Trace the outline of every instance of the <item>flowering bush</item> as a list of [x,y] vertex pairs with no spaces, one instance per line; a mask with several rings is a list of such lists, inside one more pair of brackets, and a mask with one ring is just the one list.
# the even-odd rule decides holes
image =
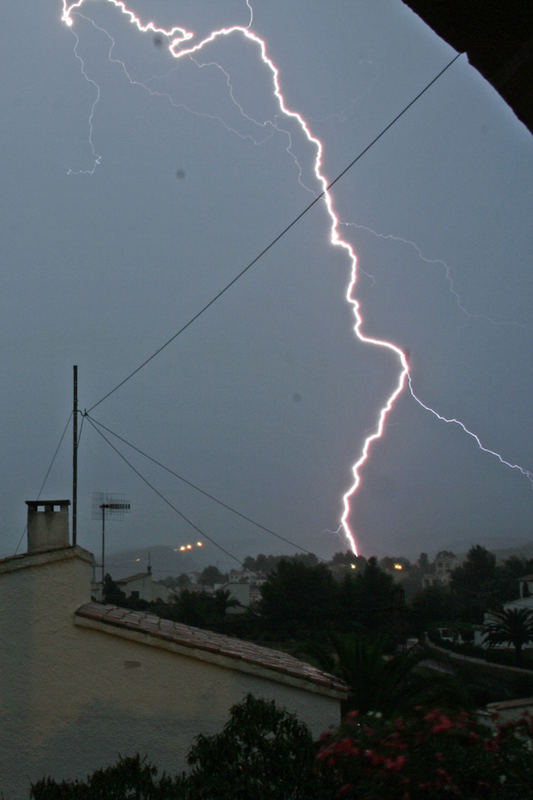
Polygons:
[[385,719],[377,712],[361,715],[356,711],[350,713],[338,732],[323,734],[317,758],[319,774],[329,775],[336,787],[333,797],[362,800],[421,800],[446,798],[516,800],[530,796],[533,771],[533,718],[527,714],[517,722],[487,727],[481,725],[466,712],[450,715],[440,710],[418,707],[409,716]]

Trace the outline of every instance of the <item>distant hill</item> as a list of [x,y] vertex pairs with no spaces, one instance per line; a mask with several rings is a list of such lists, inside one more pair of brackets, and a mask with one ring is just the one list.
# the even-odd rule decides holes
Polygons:
[[464,560],[469,549],[473,546],[479,544],[484,547],[496,556],[497,561],[501,562],[512,556],[528,558],[533,558],[533,539],[523,540],[525,541],[497,537],[499,538],[492,541],[477,541],[473,540],[467,544],[464,540],[454,543],[440,549],[450,550],[456,554],[460,560]]
[[[191,550],[180,551],[179,546],[159,545],[122,551],[106,555],[106,570],[116,579],[146,570],[150,560],[155,579],[203,570],[206,566],[214,565],[224,572],[232,568],[238,567],[238,562],[233,560],[207,541],[202,548],[192,545]],[[456,554],[460,563],[464,560],[470,547],[476,544],[480,544],[496,555],[498,563],[514,555],[533,559],[533,540],[519,541],[511,546],[502,547],[503,541],[499,539],[493,543],[463,540],[444,544],[437,550],[450,550]],[[239,541],[239,547],[235,549],[236,555],[242,560],[248,555],[255,557],[260,553],[275,555],[293,555],[302,552],[280,541],[265,541],[264,546],[258,547],[257,540],[248,542]],[[327,549],[320,540],[315,550],[310,542],[307,548],[319,557],[331,558],[334,552],[347,550],[343,543],[336,540],[331,540]],[[232,543],[228,543],[226,548],[232,553]],[[431,560],[436,554],[436,550],[430,552]],[[405,555],[399,552],[393,552],[394,556]]]
[[502,549],[492,550],[496,557],[498,562],[503,561],[513,556],[523,557],[527,559],[533,558],[533,542],[518,546]]
[[[176,576],[183,573],[203,570],[208,565],[215,564],[220,560],[213,547],[200,548],[196,547],[192,550],[180,551],[171,546],[165,545],[158,545],[147,548],[140,548],[133,550],[128,550],[106,555],[106,563],[105,570],[111,574],[114,579],[119,579],[138,572],[146,571],[150,562],[155,580],[169,576]],[[224,570],[228,568],[225,563],[218,568]]]
[[[156,579],[202,570],[207,566],[214,565],[224,572],[239,567],[240,562],[231,558],[208,541],[204,541],[203,546],[199,547],[191,539],[191,549],[181,551],[180,546],[160,545],[131,549],[113,553],[106,553],[106,564],[105,569],[115,579],[146,570],[150,560],[153,574]],[[260,553],[267,555],[293,555],[304,552],[280,540],[266,536],[263,542],[258,545],[256,536],[248,541],[241,539],[224,542],[223,547],[242,561],[248,555],[255,557]],[[318,558],[329,560],[335,552],[347,550],[346,545],[336,536],[325,534],[311,538],[305,542],[306,551],[313,552]],[[98,561],[99,555],[98,551],[95,557]]]

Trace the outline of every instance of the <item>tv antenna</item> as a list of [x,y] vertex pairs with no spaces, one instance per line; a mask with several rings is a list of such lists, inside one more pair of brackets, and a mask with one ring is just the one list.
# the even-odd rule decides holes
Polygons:
[[101,519],[102,541],[101,570],[101,583],[104,584],[105,570],[105,526],[106,516],[108,520],[122,520],[125,513],[131,510],[130,504],[126,502],[123,494],[97,492],[93,492],[92,509],[92,519]]

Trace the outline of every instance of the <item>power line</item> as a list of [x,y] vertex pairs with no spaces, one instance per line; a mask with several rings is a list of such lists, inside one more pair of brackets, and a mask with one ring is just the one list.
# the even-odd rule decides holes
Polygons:
[[84,414],[82,414],[82,416],[79,433],[78,435],[77,444],[79,446],[81,439],[84,423]]
[[213,305],[265,255],[287,232],[293,228],[308,211],[316,205],[319,201],[382,137],[422,96],[452,65],[463,53],[459,53],[408,103],[338,175],[274,238],[228,283],[218,292],[195,314],[177,331],[155,351],[113,388],[88,409],[89,413],[124,385],[157,356],[169,345],[184,332]]
[[[43,491],[49,476],[52,469],[66,433],[68,429],[72,416],[72,412],[71,412],[59,440],[40,487],[36,499],[39,500]],[[27,529],[27,525],[25,525],[16,547],[15,554],[16,555]]]
[[153,485],[118,449],[99,429],[92,419],[87,414],[87,419],[93,428],[138,477],[179,516],[201,536],[209,541],[216,547],[238,563],[243,566],[241,560],[218,543],[184,514]]
[[311,551],[301,546],[262,524],[211,494],[151,456],[100,422],[93,418],[87,413],[86,415],[89,421],[99,426],[118,439],[132,449],[201,494],[237,516],[268,534],[308,554],[314,555]]

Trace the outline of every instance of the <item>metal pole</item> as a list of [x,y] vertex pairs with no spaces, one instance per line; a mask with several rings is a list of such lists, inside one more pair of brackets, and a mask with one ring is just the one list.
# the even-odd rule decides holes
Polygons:
[[72,499],[72,543],[75,547],[77,543],[77,462],[78,440],[78,369],[77,365],[73,365],[73,370],[73,476]]
[[104,564],[105,558],[104,556],[105,548],[105,504],[101,504],[102,514],[102,554],[101,575],[102,589],[103,589],[105,573],[105,568]]

